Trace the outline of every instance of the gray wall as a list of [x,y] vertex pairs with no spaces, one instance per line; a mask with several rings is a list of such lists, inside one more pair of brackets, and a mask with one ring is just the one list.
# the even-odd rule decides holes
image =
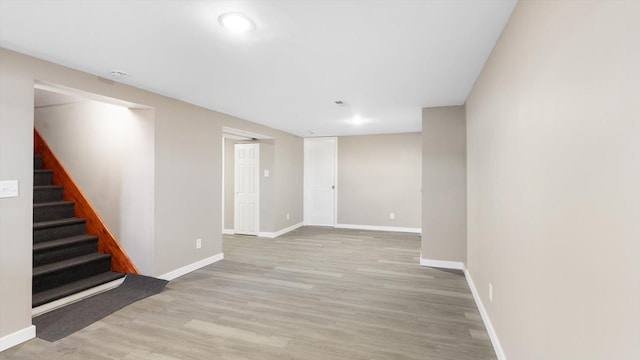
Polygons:
[[234,228],[234,175],[235,170],[234,165],[234,145],[237,141],[226,137],[224,141],[225,149],[224,176],[224,229],[229,230],[233,230]]
[[[410,228],[420,228],[421,220],[421,137],[420,133],[397,134],[338,137],[338,224],[378,226]],[[390,219],[390,212],[395,213],[395,220]]]
[[[274,150],[274,175],[278,176],[274,185],[274,198],[278,201],[274,206],[274,222],[278,229],[289,223],[285,220],[286,211],[291,213],[291,224],[302,222],[302,177],[303,165],[302,138],[189,104],[13,52],[0,48],[0,178],[20,180],[21,197],[0,200],[0,338],[27,328],[31,323],[32,175],[34,108],[34,81],[38,80],[53,83],[91,93],[145,105],[154,109],[154,260],[154,274],[160,275],[211,257],[222,252],[222,129],[224,125],[272,136],[277,144]],[[197,250],[194,243],[197,238],[202,238],[202,248]]]
[[[640,65],[640,3],[627,1],[521,1],[517,5],[510,20],[466,102],[468,146],[468,268],[509,359],[640,359]],[[493,303],[488,298],[488,284],[493,283]]]
[[154,139],[153,110],[134,110],[119,106],[93,101],[85,101],[69,104],[39,107],[35,111],[35,126],[58,158],[127,253],[142,274],[154,275]]
[[466,135],[465,112],[463,106],[450,106],[452,107],[423,108],[422,162],[422,258],[432,260],[466,262],[467,233],[466,228]]
[[[303,146],[303,138],[229,116],[223,115],[221,119],[223,126],[263,135],[273,141],[273,167],[270,171],[270,180],[273,186],[272,205],[265,206],[264,210],[270,212],[265,218],[272,217],[272,229],[261,227],[261,231],[276,232],[303,222],[303,165],[304,159]],[[286,219],[286,213],[290,213],[290,220]],[[270,151],[267,147],[264,151]],[[225,195],[225,203],[228,200]],[[262,193],[261,191],[261,200],[263,200]]]
[[0,180],[19,180],[19,197],[0,199],[0,338],[27,328],[31,325],[32,226],[33,176],[33,124],[34,100],[33,77],[20,71],[14,71],[4,52],[0,52]]

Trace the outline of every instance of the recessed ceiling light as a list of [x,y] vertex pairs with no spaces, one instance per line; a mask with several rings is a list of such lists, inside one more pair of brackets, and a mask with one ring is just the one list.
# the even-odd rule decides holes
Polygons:
[[369,122],[369,120],[357,114],[353,116],[349,121],[352,125],[359,126]]
[[225,28],[231,31],[238,33],[243,33],[251,31],[255,29],[255,23],[247,16],[241,13],[235,12],[229,12],[221,15],[218,19],[219,23]]

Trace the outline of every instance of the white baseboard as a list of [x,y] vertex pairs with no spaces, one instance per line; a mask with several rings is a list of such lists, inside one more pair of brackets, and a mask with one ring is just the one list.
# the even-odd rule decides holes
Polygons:
[[399,232],[414,233],[421,234],[421,228],[394,227],[382,226],[365,225],[343,224],[335,224],[335,228],[349,229],[366,230],[378,231]]
[[259,232],[257,236],[259,237],[270,238],[275,238],[285,234],[289,232],[304,226],[304,223],[298,223],[286,228],[280,230],[276,232]]
[[480,313],[486,329],[488,333],[498,360],[508,360],[503,350],[497,335],[487,312],[476,288],[470,273],[467,268],[464,271],[466,279]]
[[223,229],[223,234],[231,235],[235,234],[235,233],[234,229]]
[[36,329],[34,325],[31,325],[26,328],[0,338],[0,352],[8,349],[14,346],[18,345],[31,339],[35,338],[36,334]]
[[465,266],[463,262],[453,261],[434,260],[430,259],[426,259],[421,256],[420,259],[420,265],[422,266],[451,269],[465,270]]
[[170,281],[194,271],[211,264],[224,259],[224,253],[220,253],[213,256],[182,267],[162,275],[158,276],[158,278]]
[[119,287],[124,281],[126,276],[118,279],[83,291],[36,307],[32,309],[32,316],[35,317],[62,307],[82,300],[101,293]]

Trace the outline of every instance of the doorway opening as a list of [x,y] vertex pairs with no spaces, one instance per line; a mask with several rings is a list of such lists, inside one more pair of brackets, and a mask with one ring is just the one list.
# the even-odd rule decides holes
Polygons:
[[223,234],[236,234],[260,236],[261,232],[268,231],[264,228],[269,222],[269,215],[267,210],[270,206],[273,190],[273,184],[270,171],[273,165],[273,155],[274,141],[271,137],[261,134],[223,126],[222,156],[223,160],[222,209]]

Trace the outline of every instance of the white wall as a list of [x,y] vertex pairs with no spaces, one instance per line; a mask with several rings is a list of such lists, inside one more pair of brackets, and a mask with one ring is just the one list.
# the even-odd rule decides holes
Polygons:
[[[640,1],[521,1],[517,5],[508,24],[467,100],[468,170],[468,267],[507,357],[516,360],[559,359],[640,359]],[[493,303],[488,298],[489,282],[493,284]]]
[[35,109],[35,126],[95,209],[142,274],[154,275],[154,137],[153,110],[138,110],[92,101],[84,101],[69,104],[39,107]]

